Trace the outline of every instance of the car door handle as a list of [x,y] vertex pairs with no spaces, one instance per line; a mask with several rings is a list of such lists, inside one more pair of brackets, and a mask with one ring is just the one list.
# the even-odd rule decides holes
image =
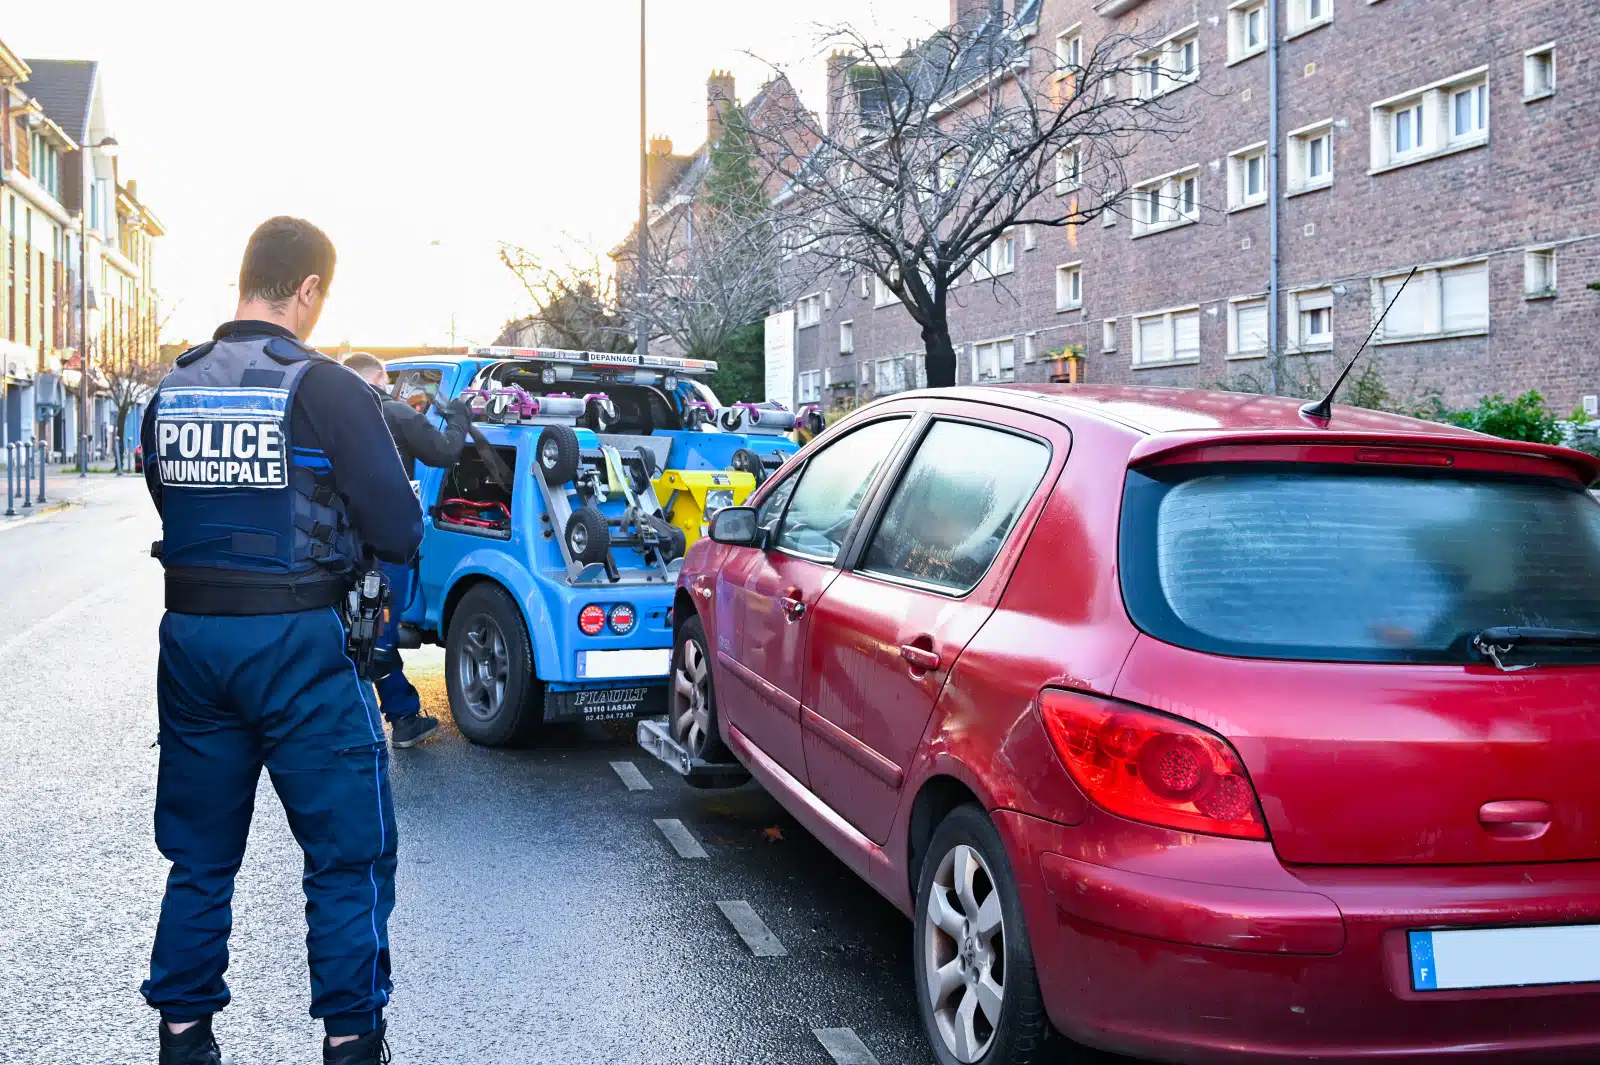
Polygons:
[[806,615],[806,604],[797,597],[789,596],[778,597],[777,602],[790,621],[798,621]]
[[1554,808],[1550,803],[1539,800],[1503,800],[1484,803],[1479,810],[1479,823],[1495,838],[1509,840],[1534,840],[1544,835],[1548,830],[1554,817]]
[[941,664],[941,658],[939,654],[932,650],[913,644],[900,646],[900,656],[915,670],[926,672],[937,670]]

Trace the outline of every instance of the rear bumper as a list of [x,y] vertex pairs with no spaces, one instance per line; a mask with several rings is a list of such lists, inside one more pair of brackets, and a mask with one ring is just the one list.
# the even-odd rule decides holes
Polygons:
[[1392,869],[1285,868],[1267,844],[1184,835],[1136,825],[1096,812],[1081,825],[1070,828],[1007,812],[995,816],[1012,849],[1047,1007],[1057,1027],[1092,1045],[1172,1062],[1300,1061],[1339,1062],[1410,1061],[1536,1062],[1593,1061],[1600,1057],[1600,984],[1446,992],[1412,991],[1406,931],[1413,928],[1600,922],[1600,863]]

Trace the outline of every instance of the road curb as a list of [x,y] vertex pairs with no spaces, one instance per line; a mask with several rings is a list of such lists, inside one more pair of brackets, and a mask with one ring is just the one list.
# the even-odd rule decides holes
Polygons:
[[0,518],[0,532],[23,526],[43,517],[69,509],[78,504],[73,501],[65,501],[46,504],[26,515],[21,514],[10,518]]

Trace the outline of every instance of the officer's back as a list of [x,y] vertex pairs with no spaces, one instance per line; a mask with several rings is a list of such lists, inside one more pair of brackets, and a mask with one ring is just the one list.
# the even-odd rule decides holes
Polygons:
[[358,377],[305,345],[327,296],[336,258],[326,235],[302,219],[273,218],[254,232],[241,267],[239,311],[211,340],[182,355],[151,401],[142,431],[147,484],[162,518],[167,613],[161,623],[158,686],[161,753],[156,802],[156,844],[172,864],[144,994],[161,1015],[162,1065],[214,1065],[219,1059],[209,1020],[230,998],[224,981],[233,879],[243,855],[260,769],[267,768],[304,855],[313,1016],[325,1022],[325,1061],[375,1063],[383,1049],[383,1011],[390,989],[386,922],[393,905],[395,833],[384,732],[368,688],[347,652],[342,606],[356,574],[378,560],[403,564],[421,541],[420,512],[373,393]]

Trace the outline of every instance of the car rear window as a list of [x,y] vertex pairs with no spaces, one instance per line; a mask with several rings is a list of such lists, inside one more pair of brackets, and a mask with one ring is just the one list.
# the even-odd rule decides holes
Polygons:
[[[1247,657],[1344,661],[1478,662],[1471,638],[1485,628],[1505,625],[1600,630],[1600,505],[1583,490],[1553,481],[1377,471],[1337,466],[1180,466],[1128,474],[1120,542],[1122,587],[1129,613],[1140,629],[1162,640],[1202,651]],[[1600,661],[1595,649],[1539,649],[1541,661]]]

